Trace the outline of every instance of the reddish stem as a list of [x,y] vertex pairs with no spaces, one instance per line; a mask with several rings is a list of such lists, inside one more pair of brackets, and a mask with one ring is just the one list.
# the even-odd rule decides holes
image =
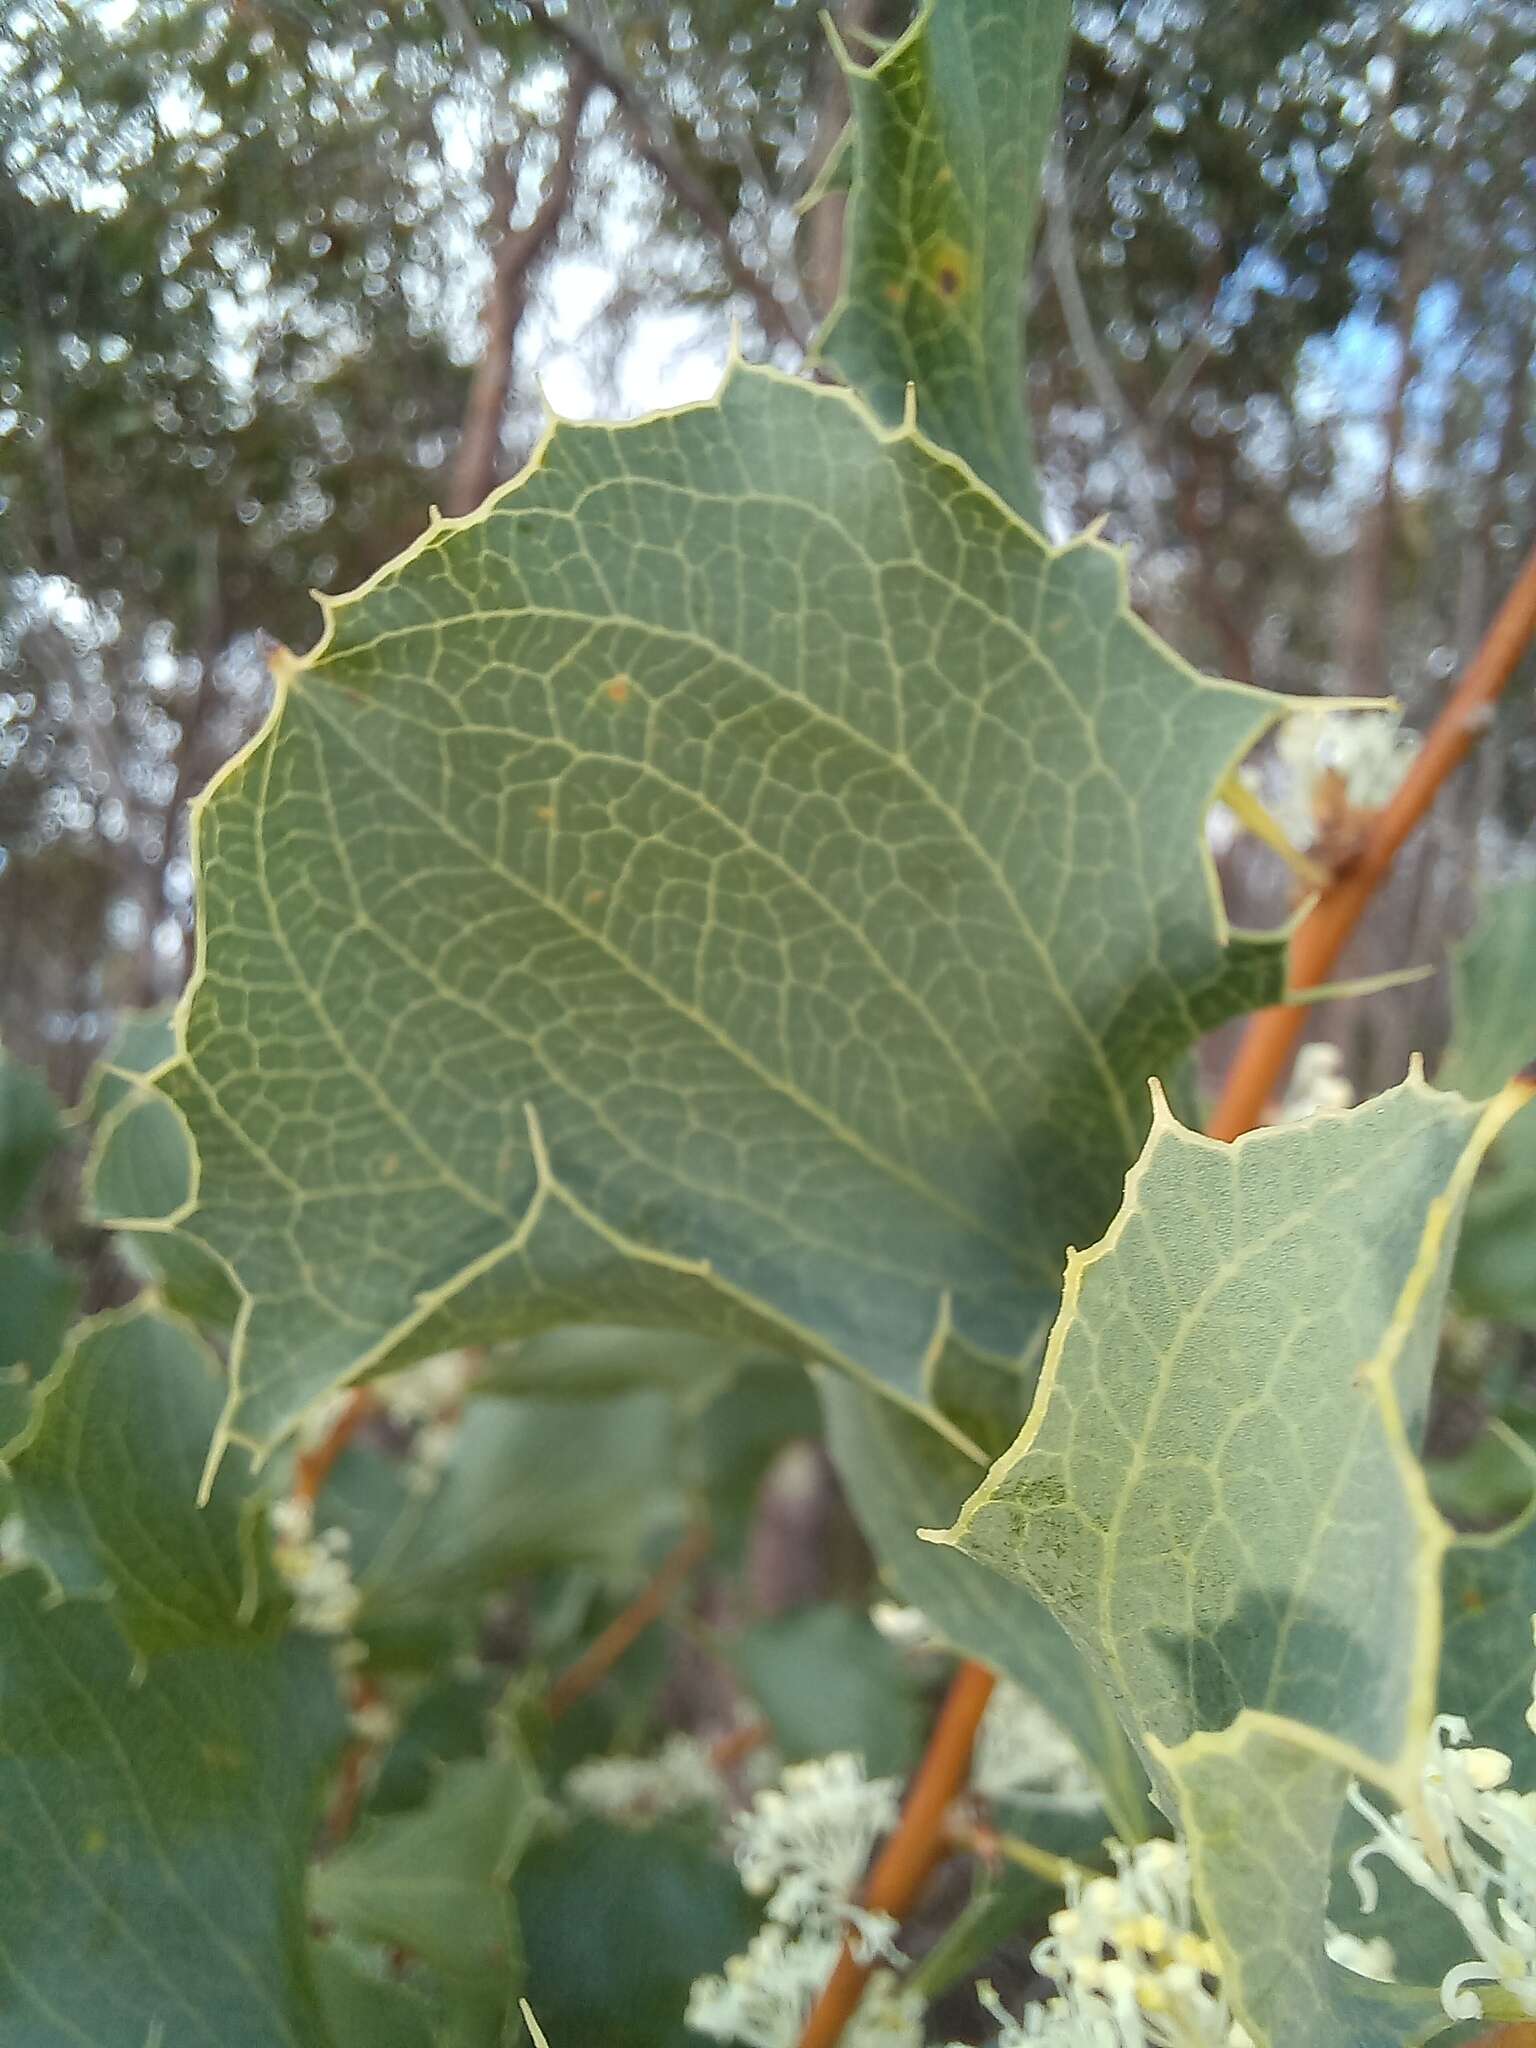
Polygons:
[[[1296,934],[1291,950],[1290,979],[1294,991],[1318,986],[1326,980],[1371,897],[1385,879],[1400,848],[1424,816],[1442,786],[1490,722],[1495,704],[1536,633],[1536,552],[1533,548],[1465,672],[1434,724],[1397,792],[1372,820],[1359,855],[1323,891]],[[1208,1126],[1209,1135],[1228,1141],[1260,1124],[1286,1070],[1307,1018],[1303,1007],[1292,1005],[1264,1010],[1251,1019],[1227,1075],[1220,1102]]]

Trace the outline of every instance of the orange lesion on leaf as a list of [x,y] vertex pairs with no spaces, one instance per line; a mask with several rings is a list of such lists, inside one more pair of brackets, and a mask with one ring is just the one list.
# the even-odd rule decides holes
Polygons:
[[945,302],[954,303],[967,291],[972,279],[972,259],[969,251],[951,237],[938,237],[924,250],[923,275],[930,288]]
[[623,705],[628,701],[632,692],[631,680],[626,674],[618,673],[603,686],[603,693],[614,705]]
[[555,823],[556,811],[554,804],[548,803],[537,807],[535,814],[536,818],[542,823],[551,824]]

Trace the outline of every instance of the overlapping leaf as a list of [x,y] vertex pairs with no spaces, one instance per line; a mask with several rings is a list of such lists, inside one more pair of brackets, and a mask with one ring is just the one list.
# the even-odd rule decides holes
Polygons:
[[1215,782],[1273,714],[1253,692],[1196,678],[1129,616],[1119,559],[1094,542],[1053,552],[915,433],[880,434],[848,396],[738,367],[716,404],[622,428],[559,428],[526,478],[469,523],[445,525],[331,616],[323,646],[288,670],[272,724],[218,784],[199,821],[204,957],[160,1091],[185,1120],[201,1170],[188,1230],[228,1262],[249,1298],[235,1335],[231,1429],[266,1445],[320,1392],[388,1358],[575,1320],[673,1327],[829,1359],[930,1411],[936,1373],[1019,1369],[1054,1305],[1064,1244],[1098,1234],[1146,1121],[1145,1078],[1221,1015],[1279,993],[1279,949],[1226,939],[1200,828]]
[[[1439,1665],[1441,1568],[1450,1533],[1434,1511],[1411,1447],[1425,1401],[1461,1205],[1479,1158],[1501,1115],[1411,1081],[1359,1110],[1219,1146],[1182,1131],[1164,1111],[1127,1188],[1126,1206],[1101,1246],[1073,1260],[1034,1410],[1017,1444],[967,1504],[947,1540],[1022,1582],[1054,1611],[1113,1692],[1180,1805],[1196,1869],[1224,1873],[1200,1885],[1207,1923],[1228,1958],[1244,2021],[1261,2045],[1301,2038],[1357,2039],[1342,1976],[1322,1961],[1320,1923],[1343,1784],[1356,1771],[1413,1808]],[[1258,1951],[1282,1926],[1289,1981]]]
[[853,114],[854,185],[845,237],[847,275],[844,294],[820,346],[823,357],[863,393],[887,423],[900,422],[912,386],[925,432],[956,453],[1036,526],[1042,522],[1024,396],[1022,290],[1034,237],[1042,164],[1057,121],[1061,77],[1071,21],[1070,0],[927,0],[910,27],[871,67],[846,64]]

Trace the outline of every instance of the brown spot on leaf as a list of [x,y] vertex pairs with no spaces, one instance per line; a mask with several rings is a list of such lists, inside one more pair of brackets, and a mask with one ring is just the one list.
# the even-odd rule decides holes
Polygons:
[[632,685],[627,675],[617,674],[604,687],[604,693],[610,701],[617,705],[621,705],[627,702],[631,694]]

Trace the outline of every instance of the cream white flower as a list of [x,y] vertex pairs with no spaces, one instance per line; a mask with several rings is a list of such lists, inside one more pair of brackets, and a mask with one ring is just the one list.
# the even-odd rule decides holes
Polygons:
[[585,1759],[572,1768],[564,1780],[564,1792],[574,1802],[609,1819],[629,1823],[650,1821],[664,1815],[701,1807],[719,1808],[726,1789],[705,1745],[686,1735],[673,1735],[653,1758],[599,1757]]
[[1065,1811],[1090,1811],[1099,1801],[1097,1786],[1079,1751],[1052,1717],[1023,1689],[1004,1680],[996,1686],[978,1732],[971,1774],[972,1789],[986,1799],[1024,1798]]
[[1348,803],[1355,810],[1377,809],[1392,797],[1423,742],[1418,734],[1403,729],[1398,713],[1308,711],[1295,714],[1283,723],[1277,736],[1276,753],[1284,782],[1274,813],[1299,848],[1308,848],[1317,837],[1318,800],[1325,777],[1332,774],[1341,780]]
[[[749,1813],[737,1824],[736,1862],[745,1888],[756,1895],[771,1894],[767,1909],[771,1921],[840,1933],[840,1922],[859,1919],[852,1903],[876,1841],[896,1823],[900,1787],[895,1779],[867,1780],[858,1757],[840,1753],[790,1766],[783,1772],[779,1787],[758,1792]],[[870,1926],[866,1934],[879,1945],[883,1930]]]
[[1391,1943],[1383,1937],[1364,1939],[1324,1921],[1324,1949],[1329,1958],[1354,1974],[1377,1982],[1391,1983],[1397,1980],[1395,1955]]
[[869,1607],[870,1619],[879,1633],[897,1648],[906,1651],[919,1651],[938,1647],[941,1641],[928,1618],[920,1609],[888,1600],[877,1600]]
[[[783,1925],[769,1924],[753,1939],[745,1953],[728,1959],[722,1976],[698,1978],[692,1987],[685,2016],[688,2027],[713,2039],[745,2044],[745,2048],[795,2048],[811,2010],[839,1955],[841,1942],[836,1932],[792,1932]],[[882,1969],[872,1974],[858,2008],[840,2038],[847,2048],[922,2048],[924,2000],[903,1988],[891,1971]]]
[[377,1391],[381,1405],[392,1420],[402,1424],[431,1423],[461,1406],[478,1366],[473,1354],[462,1350],[440,1354],[378,1382]]
[[1342,1053],[1338,1047],[1327,1041],[1311,1041],[1302,1047],[1296,1058],[1291,1078],[1280,1112],[1280,1121],[1299,1121],[1315,1113],[1347,1109],[1353,1105],[1355,1098],[1353,1087],[1344,1071]]
[[312,1633],[346,1636],[354,1624],[361,1598],[352,1578],[348,1556],[351,1540],[349,1533],[336,1527],[315,1533],[312,1505],[293,1496],[273,1503],[268,1515],[273,1541],[273,1560],[294,1599],[293,1625]]
[[1114,1841],[1108,1845],[1116,1867],[1116,1876],[1069,1880],[1066,1906],[1050,1918],[1048,1935],[1032,1953],[1034,1965],[1058,1984],[1058,1997],[1047,2003],[1035,2037],[1058,2048],[1190,2048],[1251,2048],[1250,2036],[1233,2017],[1219,1986],[1219,1955],[1210,1942],[1196,1930],[1187,1852],[1177,1843],[1152,1840],[1128,1850]]
[[1497,1984],[1525,2013],[1536,2015],[1536,1796],[1507,1789],[1511,1760],[1500,1751],[1471,1746],[1468,1723],[1456,1716],[1439,1716],[1433,1724],[1424,1767],[1423,1792],[1427,1818],[1443,1844],[1447,1868],[1438,1867],[1416,1827],[1403,1813],[1385,1817],[1352,1785],[1351,1803],[1373,1825],[1374,1837],[1352,1856],[1349,1867],[1366,1913],[1374,1910],[1380,1893],[1369,1860],[1381,1854],[1458,1919],[1475,1956],[1449,1971],[1441,1983],[1442,2006],[1451,2019],[1481,2018],[1483,2004],[1474,1984]]

